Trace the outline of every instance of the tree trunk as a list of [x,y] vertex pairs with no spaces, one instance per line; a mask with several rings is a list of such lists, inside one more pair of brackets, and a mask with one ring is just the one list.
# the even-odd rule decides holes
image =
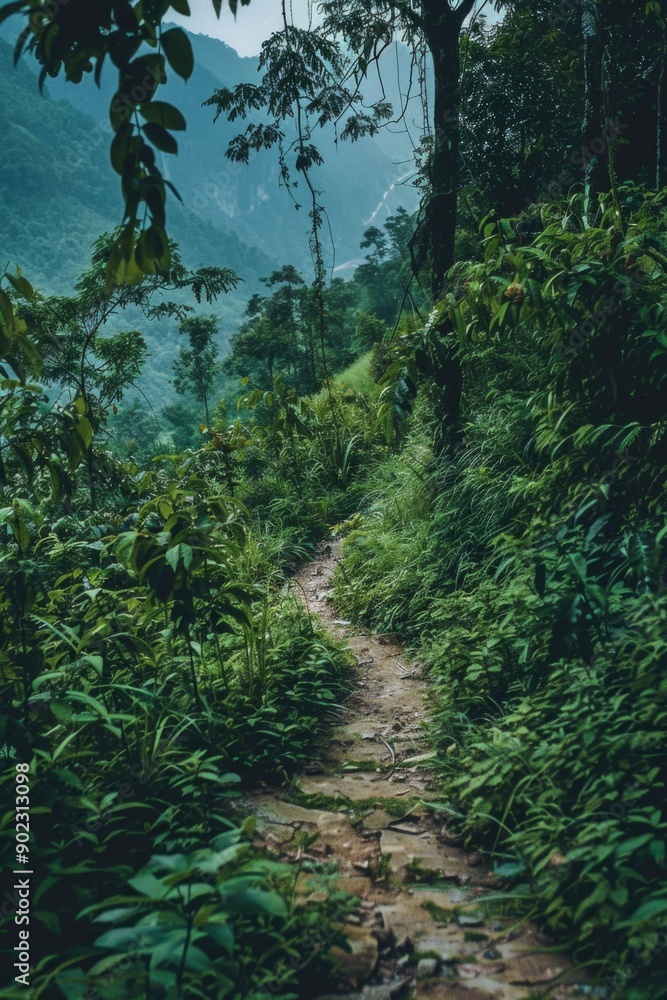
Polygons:
[[582,128],[582,137],[584,164],[584,221],[586,226],[591,226],[596,211],[597,195],[610,187],[609,170],[609,151],[603,80],[604,40],[597,0],[581,0],[581,18],[585,80],[584,113]]
[[423,28],[426,41],[433,60],[434,80],[433,149],[429,165],[430,194],[426,210],[426,224],[431,255],[433,293],[436,299],[441,295],[445,275],[454,262],[458,191],[460,180],[460,134],[459,130],[460,62],[459,45],[463,22],[473,6],[473,0],[464,0],[455,11],[441,0],[423,0]]
[[667,30],[663,27],[663,44],[657,90],[656,151],[656,188],[659,192],[667,183],[667,130],[663,119],[667,109]]
[[[463,0],[455,10],[441,0],[423,0],[422,11],[424,36],[433,60],[434,72],[434,105],[433,126],[434,144],[429,167],[430,192],[426,210],[427,237],[431,255],[433,297],[436,301],[442,297],[446,273],[454,263],[460,164],[459,104],[460,100],[460,37],[464,21],[474,6],[474,0]],[[438,410],[439,426],[435,448],[440,454],[451,458],[461,444],[461,399],[463,382],[461,364],[452,346],[449,322],[445,321],[440,332],[440,366],[434,377],[439,390]]]

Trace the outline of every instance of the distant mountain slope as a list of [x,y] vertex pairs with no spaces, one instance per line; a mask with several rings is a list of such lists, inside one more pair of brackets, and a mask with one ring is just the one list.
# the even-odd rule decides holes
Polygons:
[[[118,178],[110,166],[108,154],[109,131],[99,116],[89,115],[69,101],[53,99],[62,89],[47,82],[44,95],[39,95],[33,64],[25,60],[13,68],[11,47],[0,38],[0,256],[3,263],[20,264],[38,287],[51,292],[67,292],[88,262],[91,243],[102,232],[117,225],[123,212]],[[207,264],[231,266],[246,279],[243,298],[281,261],[247,245],[231,228],[213,224],[202,214],[181,206],[174,197],[170,205],[170,232],[181,245],[185,261],[192,266]],[[67,87],[67,94],[78,91],[76,87]]]
[[[0,34],[0,263],[21,266],[34,285],[46,293],[67,293],[89,261],[90,246],[98,235],[118,225],[122,212],[119,179],[110,166],[108,108],[114,86],[113,73],[104,73],[100,90],[89,77],[76,87],[61,79],[47,80],[43,96],[38,91],[36,62],[25,56],[14,69],[11,45],[20,27],[17,18],[3,23]],[[197,67],[187,86],[176,77],[164,88],[163,97],[179,105],[187,117],[188,131],[179,136],[179,156],[162,156],[162,170],[183,195],[183,206],[172,195],[168,207],[169,232],[179,243],[187,266],[215,265],[232,267],[245,280],[237,291],[217,301],[214,310],[221,320],[220,348],[241,323],[248,296],[263,287],[258,281],[285,263],[295,264],[307,278],[312,272],[308,244],[309,224],[307,199],[299,187],[295,192],[305,205],[296,212],[287,192],[280,187],[275,151],[259,154],[248,167],[228,161],[224,152],[239,123],[213,122],[212,109],[201,106],[217,87],[257,79],[257,60],[243,59],[222,42],[199,34],[192,37]],[[335,248],[335,259],[325,230],[324,238],[329,264],[355,263],[361,255],[358,245],[369,222],[380,226],[401,203],[410,211],[417,204],[414,189],[394,185],[410,168],[410,146],[403,135],[335,144],[329,136],[318,137],[326,163],[315,176],[328,216]],[[142,387],[153,402],[165,402],[172,394],[171,367],[180,339],[173,323],[161,323],[159,329],[146,330],[152,355]],[[354,267],[342,267],[339,273],[348,274]]]
[[[302,180],[293,193],[302,206],[298,212],[279,183],[276,150],[258,153],[248,166],[233,163],[224,156],[230,138],[245,128],[242,120],[230,124],[221,117],[214,126],[212,109],[200,106],[218,87],[258,81],[257,59],[242,58],[224,42],[202,35],[190,35],[198,68],[185,88],[177,81],[171,84],[173,101],[184,107],[189,126],[178,159],[169,158],[174,181],[183,188],[184,199],[198,212],[209,212],[228,221],[246,242],[256,244],[307,271],[310,265],[307,240],[309,229],[309,199]],[[379,225],[402,204],[410,211],[416,209],[417,197],[413,188],[391,188],[406,171],[405,161],[412,151],[402,137],[384,135],[355,143],[337,142],[333,132],[312,135],[325,160],[323,166],[313,171],[313,180],[321,194],[331,231],[323,233],[328,262],[340,262],[359,255],[359,244],[371,216],[381,207],[374,222]],[[289,136],[289,124],[284,128]]]
[[[108,161],[109,131],[98,126],[97,119],[82,112],[66,101],[52,99],[49,85],[40,97],[33,65],[29,62],[13,68],[11,47],[0,38],[0,261],[0,267],[19,265],[35,287],[46,294],[67,294],[90,261],[90,246],[99,235],[117,225],[123,212],[118,179]],[[180,244],[185,264],[194,268],[204,265],[232,266],[244,280],[236,291],[201,309],[216,314],[220,320],[219,346],[224,354],[228,337],[240,326],[248,297],[263,288],[258,279],[278,267],[282,261],[244,243],[236,233],[210,222],[173,198],[170,205],[170,232]],[[110,329],[139,327],[145,331],[151,357],[139,386],[155,406],[173,398],[171,365],[182,343],[173,320],[146,325],[141,316],[129,313],[110,324]]]
[[[309,221],[307,193],[298,186],[293,193],[304,205],[298,212],[280,184],[275,151],[258,153],[249,166],[231,163],[224,155],[230,138],[243,128],[243,121],[230,124],[221,118],[214,126],[212,109],[201,106],[217,87],[257,80],[257,59],[242,58],[222,41],[203,35],[190,35],[196,58],[195,72],[186,85],[174,74],[161,93],[184,111],[189,130],[179,137],[179,156],[163,156],[162,168],[179,190],[186,206],[206,227],[222,230],[229,253],[238,248],[226,238],[231,233],[279,263],[292,263],[308,274],[310,267],[308,244]],[[417,207],[414,189],[393,185],[409,171],[410,145],[406,136],[385,134],[375,139],[365,139],[355,144],[334,142],[334,134],[316,137],[326,164],[313,174],[328,216],[337,264],[359,256],[359,243],[370,220],[379,225],[402,203],[410,211]],[[100,180],[108,177],[115,204],[119,204],[118,184],[109,167],[106,146],[109,138],[108,105],[115,86],[113,67],[106,67],[99,90],[89,78],[76,87],[59,78],[47,82],[52,97],[63,99],[93,119],[97,128],[94,155],[85,162],[94,164]],[[18,21],[10,18],[0,33],[15,38],[18,28]],[[324,239],[330,264],[334,256],[327,229]],[[229,258],[226,262],[242,273],[240,264]],[[175,219],[175,199],[171,199],[170,214]],[[24,57],[25,64],[31,68],[34,64]]]
[[69,104],[51,100],[47,92],[42,99],[37,91],[35,75],[23,64],[13,70],[11,48],[0,39],[0,250],[3,265],[8,261],[21,264],[37,283],[56,291],[70,285],[86,259],[86,249],[92,239],[109,226],[118,215],[118,202],[110,168],[100,156],[100,144],[95,145],[90,122]]

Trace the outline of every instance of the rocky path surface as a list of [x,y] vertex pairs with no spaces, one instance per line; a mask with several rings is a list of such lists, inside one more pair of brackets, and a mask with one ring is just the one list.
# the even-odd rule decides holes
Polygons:
[[[324,546],[316,561],[304,567],[291,583],[303,602],[334,638],[347,640],[357,662],[357,684],[318,759],[305,769],[292,792],[256,794],[244,799],[244,808],[257,817],[257,837],[276,854],[299,863],[306,859],[332,862],[339,873],[334,885],[359,898],[357,912],[346,928],[352,952],[336,951],[343,971],[336,996],[366,1000],[428,1000],[520,1000],[542,996],[558,1000],[585,995],[577,984],[581,979],[551,941],[534,927],[497,915],[483,899],[501,884],[479,854],[463,850],[447,829],[447,814],[426,761],[414,760],[428,752],[421,725],[428,716],[428,689],[417,664],[407,663],[392,637],[366,634],[336,616],[331,597],[332,578],[340,552],[338,543]],[[296,891],[304,900],[322,898],[330,888],[330,880],[302,871]]]

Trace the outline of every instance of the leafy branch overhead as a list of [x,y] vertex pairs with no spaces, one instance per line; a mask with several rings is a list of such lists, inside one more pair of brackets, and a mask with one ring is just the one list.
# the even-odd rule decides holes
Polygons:
[[[188,35],[179,27],[164,28],[162,23],[170,11],[184,16],[190,14],[189,0],[95,0],[65,0],[44,4],[36,0],[15,0],[0,7],[0,24],[14,15],[21,15],[24,25],[15,46],[15,62],[27,51],[41,64],[40,83],[63,74],[69,82],[80,84],[85,74],[92,74],[98,87],[105,62],[109,61],[117,70],[117,88],[110,104],[109,115],[113,132],[110,153],[113,169],[119,174],[125,207],[122,226],[108,259],[106,276],[109,283],[139,282],[143,276],[169,271],[171,254],[166,228],[166,205],[167,188],[180,197],[171,182],[163,177],[155,152],[176,154],[179,146],[174,134],[186,130],[186,120],[177,108],[156,96],[172,71],[186,82],[194,70],[194,57]],[[223,0],[211,0],[216,16],[220,16]],[[232,14],[236,16],[239,0],[227,0]],[[241,7],[251,0],[240,0]]]
[[[259,112],[269,120],[250,123],[244,131],[233,138],[226,154],[232,160],[248,163],[252,152],[279,146],[283,181],[289,182],[288,154],[294,153],[294,169],[303,173],[323,162],[323,156],[311,140],[313,129],[330,126],[341,139],[357,139],[365,135],[373,135],[392,115],[391,105],[383,99],[366,106],[359,88],[358,63],[345,53],[337,38],[318,31],[305,30],[286,23],[282,31],[273,34],[262,46],[259,68],[264,71],[260,84],[242,83],[233,88],[219,88],[205,104],[216,109],[215,120],[223,114],[231,121],[246,119],[251,112]],[[296,133],[287,137],[285,122],[294,122]]]

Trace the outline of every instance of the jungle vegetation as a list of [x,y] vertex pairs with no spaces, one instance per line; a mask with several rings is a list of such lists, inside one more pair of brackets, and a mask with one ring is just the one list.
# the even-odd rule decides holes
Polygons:
[[[435,708],[429,732],[445,805],[462,839],[491,856],[504,885],[498,903],[547,927],[594,978],[598,997],[642,1000],[667,997],[664,969],[666,920],[667,523],[664,502],[667,461],[667,206],[666,171],[667,5],[661,0],[509,0],[492,4],[504,17],[491,27],[466,0],[325,0],[316,32],[286,23],[263,47],[260,82],[216,90],[209,107],[240,127],[227,152],[238,163],[271,148],[288,194],[304,199],[312,221],[313,280],[290,264],[266,274],[224,356],[217,351],[214,303],[242,278],[235,259],[192,268],[170,235],[167,208],[177,199],[156,152],[174,154],[187,119],[158,94],[167,74],[190,77],[194,55],[186,32],[162,22],[188,0],[14,1],[0,6],[22,26],[16,56],[36,59],[42,74],[89,87],[107,59],[119,73],[111,108],[111,159],[126,205],[118,227],[100,237],[72,295],[41,293],[19,269],[5,269],[0,282],[0,611],[2,844],[13,866],[15,763],[29,764],[32,860],[43,876],[33,915],[33,988],[39,996],[290,998],[315,996],[331,967],[325,949],[289,964],[314,927],[329,928],[332,944],[352,902],[342,892],[303,907],[295,904],[296,871],[254,851],[252,825],[233,809],[239,787],[286,780],[304,761],[351,685],[348,655],[315,627],[285,586],[286,577],[334,527],[345,535],[343,567],[335,585],[340,609],[358,622],[403,636],[427,667]],[[355,141],[413,113],[380,97],[364,100],[364,84],[396,42],[410,50],[423,130],[415,158],[422,208],[366,230],[363,261],[350,281],[329,278],[321,248],[328,207],[316,177],[333,127]],[[168,320],[181,330],[171,372],[178,401],[153,416],[130,389],[147,361],[145,331]]]

